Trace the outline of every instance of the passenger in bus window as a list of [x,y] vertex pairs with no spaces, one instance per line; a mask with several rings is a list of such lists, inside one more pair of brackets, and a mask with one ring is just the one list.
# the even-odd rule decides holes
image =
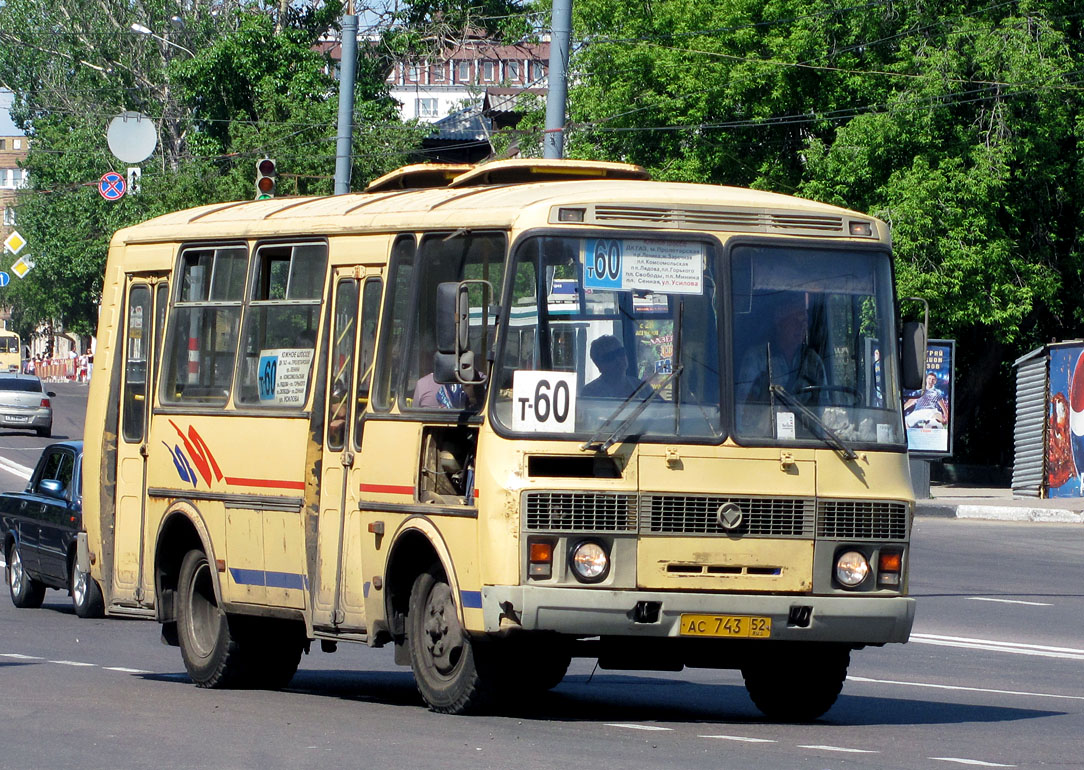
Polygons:
[[602,335],[594,340],[590,347],[590,356],[600,373],[599,377],[586,384],[583,389],[581,395],[588,398],[627,398],[641,385],[642,381],[628,374],[628,359],[624,347],[615,335]]
[[432,372],[418,379],[414,391],[412,403],[413,408],[438,408],[462,410],[468,408],[469,402],[465,388],[460,383],[444,384],[437,383]]

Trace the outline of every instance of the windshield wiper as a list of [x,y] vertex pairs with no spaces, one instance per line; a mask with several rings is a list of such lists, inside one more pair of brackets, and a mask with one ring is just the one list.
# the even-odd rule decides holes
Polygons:
[[797,398],[781,385],[772,383],[770,387],[771,394],[778,397],[785,403],[794,408],[807,420],[822,431],[822,439],[839,453],[846,460],[856,460],[858,456],[850,447],[845,444],[841,437],[820,418],[817,414],[807,407]]
[[650,386],[655,374],[640,383],[629,396],[620,403],[585,443],[581,446],[581,450],[606,451],[614,444],[618,436],[622,434],[627,426],[638,417],[652,400],[655,394],[660,391],[677,375],[681,372],[683,366],[679,365],[659,383],[658,390],[641,400],[635,409],[609,434],[605,440],[600,442],[599,438],[606,429],[643,390]]

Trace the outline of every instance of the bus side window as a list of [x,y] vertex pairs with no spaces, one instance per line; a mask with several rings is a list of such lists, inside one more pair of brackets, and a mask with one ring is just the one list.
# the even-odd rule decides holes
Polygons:
[[360,327],[361,341],[360,339],[357,387],[355,398],[355,447],[360,449],[364,413],[370,397],[370,385],[376,345],[376,337],[383,283],[380,278],[371,278],[365,281],[362,296],[362,305]]
[[332,349],[329,376],[331,390],[328,400],[327,431],[327,446],[333,450],[342,450],[345,444],[354,369],[354,356],[358,300],[358,282],[354,279],[339,280],[336,289],[334,323],[332,331]]
[[212,248],[188,248],[182,250],[179,262],[176,301],[168,323],[165,369],[161,392],[162,403],[192,403],[224,405],[228,401],[234,365],[244,291],[247,250],[245,246],[224,246]]
[[128,322],[125,337],[125,382],[123,394],[123,434],[125,441],[134,444],[143,441],[147,408],[147,365],[152,337],[151,294],[148,285],[141,284],[132,287],[129,297]]
[[[417,312],[410,337],[407,358],[407,378],[400,402],[401,408],[458,410],[478,407],[470,402],[462,386],[436,384],[432,377],[436,344],[436,302],[437,288],[440,283],[467,280],[488,281],[497,292],[501,289],[504,268],[505,238],[503,233],[482,233],[426,236],[420,249]],[[469,290],[471,311],[470,324],[470,347],[482,354],[479,366],[485,371],[484,354],[493,345],[496,319],[488,309],[497,300],[480,284],[472,284]]]
[[415,244],[412,236],[404,236],[397,240],[393,248],[389,280],[389,298],[385,304],[384,317],[377,349],[375,376],[372,399],[375,408],[387,411],[396,398],[403,358],[403,343],[408,314],[414,270]]
[[246,317],[236,399],[239,404],[300,409],[306,404],[311,380],[327,260],[327,245],[322,243],[262,245],[256,249],[248,310]]

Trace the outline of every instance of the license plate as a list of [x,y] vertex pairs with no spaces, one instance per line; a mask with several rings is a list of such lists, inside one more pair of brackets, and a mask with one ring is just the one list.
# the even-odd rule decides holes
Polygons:
[[3,418],[4,422],[16,424],[24,424],[30,422],[30,417],[22,416],[7,416]]
[[737,638],[769,638],[771,634],[771,617],[757,616],[709,615],[691,614],[682,614],[681,619],[680,635],[691,636]]

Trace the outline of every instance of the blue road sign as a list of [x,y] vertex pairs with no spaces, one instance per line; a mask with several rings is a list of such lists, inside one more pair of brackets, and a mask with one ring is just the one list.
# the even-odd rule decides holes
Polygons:
[[0,288],[7,286],[10,281],[10,275],[4,271],[0,271]]
[[108,172],[101,177],[99,184],[99,191],[103,198],[107,200],[117,200],[125,195],[126,182],[123,176],[115,172]]

